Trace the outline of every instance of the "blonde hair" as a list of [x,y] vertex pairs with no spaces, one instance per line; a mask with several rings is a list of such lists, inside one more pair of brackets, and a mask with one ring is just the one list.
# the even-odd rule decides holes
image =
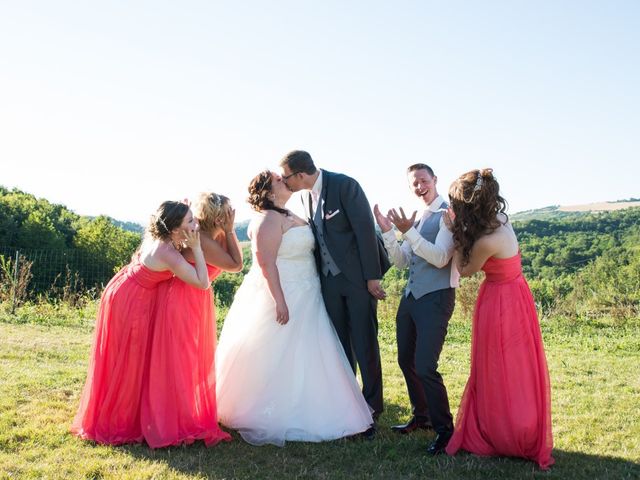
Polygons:
[[198,221],[201,230],[208,233],[213,233],[217,228],[221,228],[225,220],[229,199],[228,197],[211,192],[205,192],[199,194],[194,206],[194,214]]

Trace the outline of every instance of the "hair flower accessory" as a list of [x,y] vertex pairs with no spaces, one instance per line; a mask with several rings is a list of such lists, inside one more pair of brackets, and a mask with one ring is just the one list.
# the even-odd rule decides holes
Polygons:
[[482,187],[483,183],[483,179],[482,174],[479,170],[478,172],[476,182],[476,183],[473,190],[474,192],[479,191]]

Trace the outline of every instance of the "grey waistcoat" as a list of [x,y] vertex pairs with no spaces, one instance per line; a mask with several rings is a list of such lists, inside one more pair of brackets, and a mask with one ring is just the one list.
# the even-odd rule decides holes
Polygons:
[[[405,295],[411,294],[417,299],[429,293],[451,287],[451,276],[452,260],[444,268],[437,268],[412,252],[410,260],[409,271],[409,278],[406,289]],[[434,243],[440,227],[440,220],[442,216],[442,212],[434,212],[423,223],[419,231],[420,235],[428,241]],[[443,202],[440,208],[446,208],[447,204]]]
[[[330,271],[333,276],[337,275],[342,272],[335,262],[326,245],[324,238],[322,215],[322,206],[321,208],[322,199],[320,199],[317,206],[313,219],[315,224],[318,238],[318,245],[320,249],[321,267],[322,272],[326,277]],[[309,202],[311,199],[311,193],[309,196]]]

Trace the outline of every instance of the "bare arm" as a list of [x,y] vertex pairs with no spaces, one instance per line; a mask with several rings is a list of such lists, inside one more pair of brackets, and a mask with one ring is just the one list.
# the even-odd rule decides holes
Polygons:
[[[200,240],[205,260],[207,264],[217,266],[223,270],[235,273],[241,271],[243,267],[243,258],[241,248],[233,227],[233,223],[235,212],[231,211],[227,213],[227,218],[221,232],[214,238],[208,233],[202,234]],[[189,261],[193,261],[194,257],[190,249],[182,251],[184,257]]]
[[189,263],[184,258],[179,252],[172,248],[162,248],[157,250],[158,260],[162,263],[179,278],[186,283],[195,287],[205,290],[210,286],[207,269],[202,249],[200,245],[200,236],[198,231],[186,233],[186,244],[191,249],[195,263],[195,268]]
[[224,239],[221,243],[223,246],[228,258],[225,260],[231,260],[228,267],[214,263],[214,264],[219,266],[224,270],[236,273],[242,271],[243,265],[243,259],[242,250],[234,228],[235,214],[235,209],[229,209],[226,216],[225,223],[223,227],[224,233]]
[[282,223],[278,213],[271,211],[267,211],[255,231],[256,258],[263,275],[266,280],[270,292],[276,304],[276,321],[281,324],[286,324],[289,319],[289,314],[280,281],[278,268],[276,264],[277,254],[279,248],[282,240]]
[[462,256],[460,251],[456,250],[454,254],[454,262],[461,276],[465,277],[470,276],[479,271],[488,259],[496,253],[495,245],[488,236],[477,239],[471,250],[468,264],[463,267],[461,267]]

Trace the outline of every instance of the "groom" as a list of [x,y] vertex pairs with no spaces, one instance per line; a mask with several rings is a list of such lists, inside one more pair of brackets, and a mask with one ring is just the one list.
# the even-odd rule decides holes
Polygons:
[[[381,364],[378,341],[377,301],[386,298],[379,280],[389,267],[386,255],[379,250],[374,221],[368,201],[358,182],[348,176],[316,168],[310,154],[305,151],[296,150],[288,153],[281,161],[282,179],[291,191],[309,190],[309,194],[303,197],[303,203],[316,238],[316,255],[325,305],[349,361],[355,373],[357,364],[360,369],[363,385],[363,396],[373,411],[374,420],[383,412],[383,398]],[[375,432],[373,426],[364,436],[371,437]]]

